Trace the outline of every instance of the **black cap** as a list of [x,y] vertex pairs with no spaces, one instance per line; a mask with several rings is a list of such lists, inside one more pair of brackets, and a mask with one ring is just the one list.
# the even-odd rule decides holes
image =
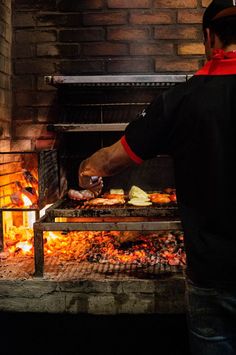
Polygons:
[[236,0],[213,0],[210,4],[206,9],[203,18],[203,28],[206,28],[210,26],[211,22],[217,19],[224,17],[236,15]]

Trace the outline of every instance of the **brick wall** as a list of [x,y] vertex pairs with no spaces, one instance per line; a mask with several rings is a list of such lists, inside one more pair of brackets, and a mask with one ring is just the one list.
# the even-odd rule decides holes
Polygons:
[[208,4],[209,0],[73,0],[14,0],[14,75],[13,79],[14,89],[14,148],[37,149],[53,147],[55,140],[51,133],[46,131],[46,123],[56,121],[57,115],[56,90],[44,84],[43,77],[48,74],[93,74],[146,73],[191,73],[195,71],[203,64],[204,56],[204,51],[202,43],[201,20],[204,7]]
[[10,151],[10,140],[11,130],[10,126],[11,122],[11,40],[12,36],[11,19],[11,2],[6,0],[1,0],[0,3],[0,151]]

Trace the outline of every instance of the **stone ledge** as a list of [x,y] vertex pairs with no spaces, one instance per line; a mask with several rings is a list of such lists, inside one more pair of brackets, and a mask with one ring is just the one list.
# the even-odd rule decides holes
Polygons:
[[185,286],[184,283],[184,277],[181,273],[161,279],[149,280],[105,280],[97,281],[80,279],[71,281],[58,281],[41,279],[19,280],[0,280],[0,311],[51,313],[67,313],[76,314],[80,313],[108,315],[121,314],[181,314],[185,312],[184,297]]

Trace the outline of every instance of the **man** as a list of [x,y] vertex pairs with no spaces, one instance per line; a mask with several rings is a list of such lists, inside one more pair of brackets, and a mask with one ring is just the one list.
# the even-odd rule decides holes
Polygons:
[[145,117],[140,117],[129,124],[122,139],[111,146],[100,150],[81,163],[79,171],[79,185],[84,188],[92,188],[98,193],[102,186],[102,180],[90,185],[90,176],[96,175],[101,177],[115,174],[132,164],[140,164],[144,160],[154,157],[158,154],[169,154],[173,156],[178,203],[184,231],[187,260],[187,311],[192,353],[205,355],[212,354],[217,355],[236,354],[236,242],[234,209],[236,202],[236,190],[234,186],[236,179],[235,169],[236,153],[236,134],[235,130],[236,112],[236,0],[214,0],[205,11],[203,21],[204,42],[208,61],[189,81],[163,93],[147,108]]

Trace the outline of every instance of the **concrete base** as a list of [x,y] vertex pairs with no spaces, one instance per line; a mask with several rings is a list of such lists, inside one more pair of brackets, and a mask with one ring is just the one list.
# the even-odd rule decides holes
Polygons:
[[45,273],[43,278],[34,277],[34,268],[33,257],[4,257],[3,252],[0,264],[0,311],[13,312],[60,313],[76,314],[80,313],[102,315],[129,314],[177,314],[184,313],[184,293],[185,289],[184,276],[184,270],[179,270],[175,267],[165,266],[159,268],[155,266],[145,267],[122,265],[101,264],[75,261],[64,261],[57,258],[47,257],[45,261]]
[[0,311],[29,312],[64,313],[76,314],[81,313],[106,315],[121,314],[151,314],[160,313],[164,314],[172,313],[177,314],[184,313],[184,276],[180,274],[157,280],[138,280],[112,281],[111,279],[102,281],[83,280],[69,281],[53,281],[41,279],[21,280],[0,280]]

